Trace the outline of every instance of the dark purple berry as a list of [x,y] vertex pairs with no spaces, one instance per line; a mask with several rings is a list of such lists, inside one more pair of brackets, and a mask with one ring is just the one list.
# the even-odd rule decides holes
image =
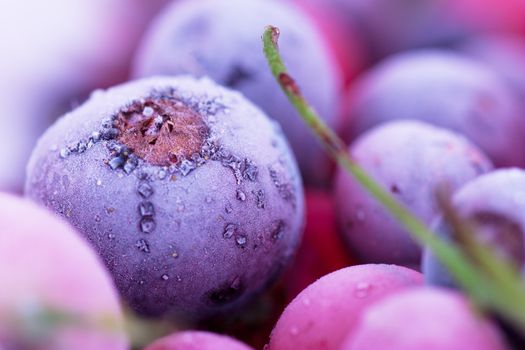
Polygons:
[[[458,134],[424,123],[413,121],[398,121],[384,124],[368,131],[355,141],[350,148],[351,155],[375,180],[391,191],[392,195],[406,206],[425,223],[429,224],[439,211],[435,201],[436,190],[443,185],[453,190],[470,180],[492,168],[490,161],[470,142]],[[343,171],[338,171],[335,187],[335,196],[338,220],[344,238],[353,255],[363,262],[378,263],[392,263],[418,268],[420,264],[421,249],[400,224],[372,197],[352,178]]]
[[[26,192],[29,197],[62,215],[90,240],[108,266],[125,301],[139,313],[153,316],[172,315],[195,319],[204,318],[234,309],[252,297],[269,283],[289,260],[298,244],[303,224],[303,196],[300,177],[293,157],[277,125],[240,95],[218,86],[207,79],[180,77],[145,79],[121,85],[95,95],[87,102],[61,119],[42,137],[33,153],[28,169]],[[83,150],[72,147],[66,156],[57,151],[87,138],[94,133],[106,135]],[[285,229],[278,240],[274,239],[275,221],[283,221]],[[50,151],[52,145],[57,145],[56,151]],[[283,187],[287,187],[286,197],[282,192]]]

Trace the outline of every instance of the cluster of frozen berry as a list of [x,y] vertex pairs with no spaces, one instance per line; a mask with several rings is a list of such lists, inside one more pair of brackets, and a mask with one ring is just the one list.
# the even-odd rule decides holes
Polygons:
[[[525,264],[525,102],[525,4],[518,0],[279,0],[175,0],[160,10],[153,21],[145,20],[162,1],[139,5],[134,0],[121,6],[135,7],[133,14],[115,16],[103,57],[119,50],[117,69],[83,71],[76,85],[67,79],[45,99],[36,78],[30,94],[13,97],[13,104],[27,103],[19,135],[9,135],[0,127],[0,138],[15,143],[0,146],[0,161],[6,164],[28,163],[25,177],[15,172],[0,174],[0,190],[24,192],[25,200],[10,194],[0,194],[0,350],[123,350],[147,345],[146,350],[238,350],[264,346],[268,350],[307,349],[344,350],[505,350],[523,341],[519,335],[510,336],[497,320],[477,314],[442,264],[411,238],[405,228],[343,169],[337,169],[299,117],[271,74],[262,50],[261,36],[267,24],[280,28],[280,51],[304,96],[326,122],[349,143],[348,153],[365,171],[441,237],[455,239],[435,198],[441,189],[452,193],[451,205],[459,217],[475,224],[479,238],[521,269]],[[54,122],[38,140],[28,161],[23,155],[44,121],[71,92],[80,100],[87,87],[95,88],[86,100]],[[126,325],[139,319],[168,322],[171,334],[146,345]],[[135,53],[123,40],[142,36]],[[5,125],[13,125],[13,110],[7,104]],[[147,342],[158,333],[145,331]],[[7,162],[19,150],[16,162]]]

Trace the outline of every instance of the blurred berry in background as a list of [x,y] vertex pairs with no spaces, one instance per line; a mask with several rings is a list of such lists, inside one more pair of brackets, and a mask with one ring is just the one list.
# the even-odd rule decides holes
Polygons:
[[0,172],[0,190],[20,192],[24,183],[25,165],[38,137],[57,117],[81,103],[94,89],[105,88],[127,79],[132,54],[150,19],[168,0],[86,0],[14,1],[8,0],[0,2],[0,41],[3,53],[0,59],[0,102],[3,110],[0,116],[0,162],[2,166]]

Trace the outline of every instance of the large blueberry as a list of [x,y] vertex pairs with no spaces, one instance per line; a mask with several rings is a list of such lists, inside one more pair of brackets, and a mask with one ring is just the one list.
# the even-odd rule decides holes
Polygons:
[[123,297],[132,308],[143,314],[157,316],[167,314],[198,319],[224,312],[242,304],[268,284],[288,261],[298,244],[302,231],[304,209],[301,181],[294,158],[278,126],[239,94],[221,87],[207,79],[177,77],[140,80],[95,93],[87,102],[58,121],[40,139],[29,163],[26,190],[28,196],[63,216],[91,241],[109,268]]

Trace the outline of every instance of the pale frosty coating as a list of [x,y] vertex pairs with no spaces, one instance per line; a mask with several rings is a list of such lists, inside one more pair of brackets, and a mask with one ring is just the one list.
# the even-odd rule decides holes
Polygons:
[[[263,289],[279,272],[296,250],[302,231],[304,208],[301,181],[294,159],[278,126],[239,94],[220,87],[208,79],[177,77],[139,80],[94,93],[89,101],[61,119],[40,139],[28,166],[27,195],[65,217],[87,237],[100,253],[111,272],[123,297],[130,306],[141,314],[156,316],[168,314],[192,319],[205,318],[239,306]],[[191,156],[172,157],[175,163],[167,167],[148,164],[117,142],[120,135],[111,118],[131,106],[139,104],[147,100],[163,99],[197,115],[209,130],[204,131],[190,127],[178,131],[175,117],[175,132],[165,140],[176,141],[190,135],[198,135],[205,140],[200,149],[190,150]],[[155,116],[153,109],[144,107],[141,117]]]
[[[491,163],[481,151],[461,135],[425,123],[414,121],[398,121],[383,124],[366,132],[352,144],[349,150],[352,156],[366,171],[398,200],[424,222],[428,224],[439,213],[435,200],[435,192],[440,185],[446,185],[452,191],[479,175],[492,169]],[[405,230],[391,215],[352,178],[340,169],[336,177],[335,192],[337,215],[343,237],[355,257],[362,262],[393,263],[411,267],[420,267],[421,249]]]
[[386,296],[403,289],[422,285],[422,275],[418,272],[403,267],[392,265],[370,264],[352,266],[336,271],[324,276],[303,290],[286,308],[274,328],[271,335],[268,350],[338,350],[348,334],[353,332],[362,313],[370,306]]
[[[524,275],[525,255],[525,171],[517,168],[503,169],[489,173],[469,182],[458,190],[453,197],[454,208],[461,217],[471,220],[477,225],[476,231],[477,237],[493,246],[498,254],[502,254],[511,259],[518,265]],[[425,275],[425,279],[428,283],[445,286],[454,286],[455,284],[445,268],[438,261],[429,250],[425,250],[422,268]],[[450,239],[450,228],[437,224],[438,228],[437,232],[443,237]]]
[[181,331],[157,340],[144,349],[146,350],[253,350],[252,348],[231,337],[202,331]]
[[[0,280],[2,284],[0,295],[0,348],[11,349],[33,349],[35,345],[31,340],[38,344],[38,349],[47,350],[128,350],[128,342],[123,331],[123,320],[117,294],[110,277],[99,258],[88,244],[69,225],[28,201],[10,195],[0,194],[0,218],[2,225],[0,232]],[[46,326],[52,325],[52,318],[42,316],[48,312],[78,317],[88,324],[75,326],[73,321],[52,327],[46,333]],[[16,327],[21,321],[25,329]],[[30,334],[36,337],[31,339]]]
[[271,24],[280,28],[279,46],[285,62],[308,100],[331,127],[337,127],[340,98],[340,74],[336,70],[336,65],[320,37],[306,17],[288,4],[265,0],[206,0],[202,1],[181,1],[167,8],[149,30],[137,55],[134,71],[134,76],[141,77],[159,74],[175,75],[180,74],[190,74],[196,76],[208,76],[220,84],[238,90],[281,124],[296,156],[306,184],[311,185],[326,185],[330,179],[330,168],[328,158],[311,133],[303,124],[298,115],[272,76],[263,54],[261,36],[266,26]]
[[514,94],[497,75],[486,66],[472,59],[452,52],[436,50],[423,50],[415,52],[399,54],[388,59],[362,78],[355,86],[348,114],[349,125],[345,127],[349,129],[354,137],[374,126],[387,121],[403,119],[413,119],[423,121],[462,133],[482,149],[497,166],[525,166],[525,118]]
[[381,349],[398,350],[507,350],[504,339],[495,326],[483,318],[463,295],[442,289],[425,287],[419,287],[401,291],[379,301],[365,311],[353,333],[349,334],[341,350],[377,350]]

